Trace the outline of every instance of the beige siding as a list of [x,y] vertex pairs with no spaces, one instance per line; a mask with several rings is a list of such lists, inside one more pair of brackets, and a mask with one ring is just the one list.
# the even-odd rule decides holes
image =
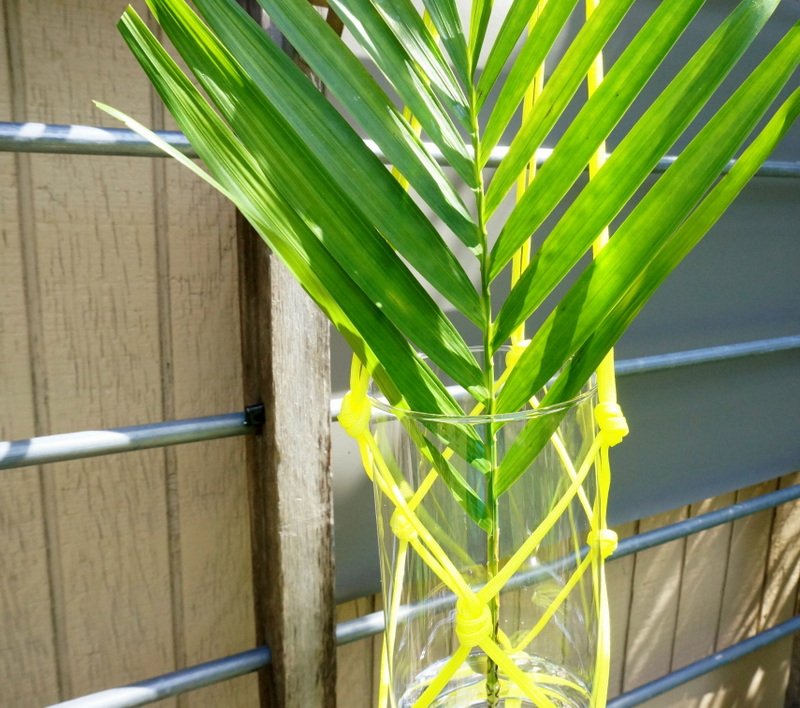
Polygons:
[[[55,636],[51,615],[50,588],[44,517],[38,469],[27,468],[4,473],[0,512],[0,653],[0,703],[7,705],[42,705],[58,697]],[[3,295],[0,299],[0,405],[0,435],[5,439],[30,436],[35,429],[35,414],[26,285],[22,219],[18,206],[22,197],[18,181],[29,165],[29,157],[0,154],[0,250],[0,279]],[[18,90],[11,82],[11,66],[19,57],[19,42],[8,32],[5,12],[0,14],[0,113],[12,117]]]
[[[0,200],[3,216],[0,268],[4,296],[0,301],[0,426],[4,439],[230,412],[242,409],[235,233],[232,210],[204,185],[163,160],[47,155],[0,155]],[[0,704],[31,708],[254,647],[247,490],[242,439],[232,439],[165,450],[154,450],[6,472],[0,506],[2,588],[0,602]],[[3,0],[0,63],[0,110],[5,120],[118,126],[92,106],[98,98],[150,122],[159,116],[148,84],[114,27],[127,2]],[[185,705],[253,706],[256,700],[254,676],[166,703]]]

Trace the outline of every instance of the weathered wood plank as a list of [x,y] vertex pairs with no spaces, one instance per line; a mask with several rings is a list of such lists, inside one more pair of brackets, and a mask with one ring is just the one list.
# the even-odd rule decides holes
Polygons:
[[[670,668],[685,540],[677,540],[637,554],[635,560],[633,589],[626,646],[626,654],[622,688],[626,691],[669,672]],[[687,514],[687,507],[662,513],[641,521],[639,531],[643,532],[685,519]]]
[[[785,699],[784,708],[795,708],[800,705],[800,636],[794,635],[790,641],[790,660]],[[800,614],[800,596],[798,596],[798,600],[794,610],[795,615]]]
[[258,642],[270,645],[274,658],[269,671],[263,672],[261,685],[262,705],[282,708],[335,705],[335,664],[332,550],[332,507],[329,462],[329,425],[328,326],[316,308],[242,218],[240,259],[245,397],[247,404],[265,403],[267,421],[262,434],[248,439],[254,589]]
[[[609,682],[609,696],[613,697],[620,694],[622,690],[623,671],[625,662],[625,649],[628,626],[635,562],[635,556],[631,555],[606,564],[606,570],[611,622],[611,662]],[[630,522],[615,530],[620,540],[635,535],[638,531],[638,522]]]
[[[768,550],[773,518],[776,510],[770,509],[735,521],[732,528],[729,558],[725,576],[719,629],[716,644],[717,652],[757,633],[761,612],[761,602],[764,592]],[[737,503],[776,490],[778,481],[769,481],[738,491],[736,495]]]
[[[776,507],[769,545],[766,579],[759,621],[759,632],[791,618],[794,614],[800,577],[800,501],[795,501]],[[779,487],[786,488],[800,483],[800,472],[780,478]]]
[[[679,597],[678,615],[671,667],[673,671],[713,653],[715,645],[721,609],[722,593],[730,546],[731,524],[726,524],[687,537],[682,579]],[[728,506],[735,502],[735,494],[731,493],[690,505],[689,515],[693,517]]]
[[[266,420],[262,434],[247,441],[257,641],[271,646],[273,659],[270,669],[261,673],[261,705],[276,708],[334,707],[336,700],[336,654],[334,634],[334,585],[332,543],[332,500],[330,470],[330,416],[329,325],[325,318],[243,218],[239,216],[240,291],[245,404],[264,403]],[[241,4],[283,45],[280,35],[254,0],[240,0]]]
[[787,668],[788,640],[784,639],[676,688],[641,704],[639,708],[782,708]]
[[[373,644],[374,638],[368,638],[337,648],[337,676],[336,683],[337,705],[343,708],[347,706],[354,708],[367,708],[374,705],[374,689],[373,684],[375,672],[374,663],[376,659]],[[336,619],[337,623],[357,618],[372,612],[375,605],[373,597],[365,597],[342,604],[337,607]]]

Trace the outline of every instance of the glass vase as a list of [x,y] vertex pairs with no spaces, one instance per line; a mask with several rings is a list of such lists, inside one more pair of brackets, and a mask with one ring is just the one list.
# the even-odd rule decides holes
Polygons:
[[372,400],[371,444],[365,460],[374,483],[386,623],[379,708],[478,708],[583,708],[605,704],[606,671],[598,671],[598,629],[603,611],[601,596],[603,554],[589,551],[605,531],[597,526],[599,499],[595,462],[602,452],[594,420],[595,390],[589,383],[577,398],[550,408],[537,407],[546,391],[540,392],[525,409],[512,414],[484,415],[467,394],[456,396],[465,413],[457,417],[429,415],[388,406],[377,394]]

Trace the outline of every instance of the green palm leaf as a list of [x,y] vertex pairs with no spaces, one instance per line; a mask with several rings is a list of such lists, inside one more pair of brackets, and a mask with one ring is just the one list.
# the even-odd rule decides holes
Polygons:
[[[504,160],[493,179],[487,194],[487,211],[493,212],[537,148],[538,143],[523,160],[518,157],[531,142],[530,129],[532,125],[541,126],[538,132],[545,131],[541,138],[552,128],[581,84],[591,64],[635,0],[617,0],[602,4],[582,29],[554,71],[533,112],[512,143],[509,154]],[[490,116],[483,138],[483,156],[487,159],[491,150],[497,145],[519,105],[526,90],[571,12],[573,3],[569,2],[548,3],[525,43],[519,59],[512,68],[495,107]]]
[[[547,406],[570,400],[576,396],[583,385],[658,287],[716,222],[772,152],[791,126],[800,116],[800,89],[796,89],[770,120],[765,128],[737,160],[731,169],[710,192],[632,283],[621,298],[592,333],[575,352],[540,404]],[[555,431],[559,422],[558,416],[547,421],[540,419],[539,425],[527,425],[505,457],[499,475],[499,486],[504,492],[510,488],[533,457],[537,455]]]
[[[462,338],[410,271],[365,217],[361,210],[283,117],[258,89],[256,85],[194,14],[185,3],[150,0],[149,5],[155,17],[170,35],[174,44],[245,146],[254,154],[269,156],[261,168],[285,199],[297,199],[298,213],[311,231],[321,235],[328,250],[371,300],[413,341],[460,384],[469,390],[482,385],[484,377]],[[419,327],[419,316],[431,323],[431,327]]]
[[[553,230],[508,298],[499,315],[494,345],[499,346],[519,322],[527,318],[585,253],[593,241],[630,199],[666,151],[677,139],[732,68],[777,5],[777,0],[744,1],[708,41],[655,101],[620,144],[594,179],[585,188]],[[538,226],[568,187],[570,168],[562,169],[550,180],[548,173],[561,167],[558,161],[543,167],[533,184],[510,217],[493,253],[492,273],[498,273],[501,266],[522,243],[531,228]],[[605,93],[598,89],[601,99],[587,103],[580,120],[575,121],[553,153],[575,167],[576,157],[570,151],[585,131],[591,134],[595,126],[604,122],[598,106],[602,107]],[[612,87],[610,72],[608,84],[604,81],[600,88]]]
[[[372,3],[368,0],[350,0],[346,3],[335,0],[331,0],[331,4],[346,26],[365,49],[411,111],[430,138],[440,149],[450,164],[464,181],[474,187],[474,173],[465,142],[435,94],[426,77]],[[468,124],[468,111],[462,104],[459,108],[460,118]]]
[[[465,128],[469,128],[469,116],[468,101],[452,70],[430,31],[410,0],[392,0],[390,15],[380,2],[373,1],[373,5],[413,61],[418,65],[423,75],[437,94]],[[385,59],[379,55],[378,59]]]
[[[476,92],[476,98],[478,111],[482,108],[511,54],[534,13],[540,0],[513,0],[509,9],[502,23],[497,38],[490,51],[478,81]],[[548,4],[549,10],[545,8],[545,13],[550,14],[556,13],[560,14],[567,12],[565,19],[560,23],[563,25],[578,0],[572,2],[565,2]],[[532,51],[527,48],[528,43],[534,45],[545,42],[545,36],[541,33],[541,27],[537,30],[538,36],[536,41],[532,42],[529,37],[526,41],[526,48],[521,51]],[[546,45],[551,47],[553,39]],[[514,69],[519,62],[515,62]]]
[[292,0],[285,2],[262,0],[262,5],[330,91],[365,130],[420,195],[467,246],[477,246],[476,227],[468,211],[451,183],[382,89],[318,13],[304,0]]
[[[550,209],[561,198],[585,168],[591,156],[629,107],[701,6],[706,0],[665,0],[628,46],[590,101],[559,142],[558,152],[548,169],[553,171],[558,180],[547,177],[540,180],[541,186],[532,187],[516,214],[506,226],[506,233],[514,233],[515,224],[531,233],[544,206],[534,215],[530,214],[531,204],[542,200]],[[564,109],[579,85],[575,79],[596,54],[595,46],[587,47],[578,37],[552,78],[543,96],[513,142],[493,180],[487,198],[490,211],[497,206],[521,171],[530,160]],[[493,273],[502,268],[516,249],[510,247],[520,239],[504,235],[507,241],[495,248]],[[539,195],[534,191],[549,186],[549,194]],[[603,18],[598,11],[594,16],[599,23]],[[607,25],[619,20],[615,15]],[[553,180],[559,183],[550,187]]]
[[[281,115],[299,132],[305,136],[309,148],[344,191],[359,198],[359,207],[370,221],[405,259],[440,293],[471,321],[479,325],[482,318],[479,298],[463,268],[431,222],[352,128],[289,58],[233,0],[197,0],[195,4],[209,25]],[[292,77],[293,92],[282,91],[287,77]]]
[[457,75],[464,85],[469,85],[471,74],[467,43],[457,5],[455,0],[423,0],[426,9],[430,15],[439,34]]
[[476,0],[472,6],[470,25],[470,32],[468,44],[468,54],[471,58],[470,69],[470,76],[474,76],[477,69],[491,14],[493,5],[493,0]]
[[398,402],[400,394],[412,406],[425,410],[429,407],[459,415],[461,410],[438,380],[413,351],[405,339],[374,304],[368,300],[325,249],[319,240],[272,187],[257,163],[243,148],[159,44],[144,23],[132,9],[128,9],[120,22],[123,36],[153,82],[174,117],[211,170],[224,191],[251,221],[270,246],[361,355],[365,363],[372,371],[378,360],[393,385],[383,392]]
[[[634,0],[602,0],[552,71],[487,188],[484,170],[489,154],[519,115],[522,98],[573,14],[578,0],[548,0],[525,39],[521,37],[538,0],[513,0],[493,46],[487,46],[489,20],[496,11],[492,0],[473,0],[466,33],[456,0],[424,0],[425,19],[412,0],[329,0],[388,87],[385,91],[307,0],[259,0],[272,19],[338,101],[345,118],[233,0],[196,0],[201,19],[183,0],[148,0],[153,14],[205,92],[195,87],[132,9],[120,21],[123,36],[208,169],[207,173],[129,118],[127,122],[231,199],[342,333],[391,403],[434,414],[463,415],[448,389],[419,354],[423,354],[494,413],[516,410],[560,370],[542,405],[572,398],[653,291],[710,227],[799,114],[796,91],[724,178],[714,183],[800,64],[800,29],[794,27],[708,123],[630,213],[606,247],[554,307],[501,388],[489,356],[479,363],[437,298],[445,299],[478,334],[486,352],[496,351],[576,268],[595,238],[620,214],[655,166],[706,104],[777,6],[780,0],[744,0],[658,96],[556,223],[504,302],[492,298],[496,280],[519,248],[563,200],[704,4],[704,0],[663,0],[559,139],[551,156],[503,223],[498,207],[564,113],[596,57],[616,31]],[[556,423],[529,422],[499,467],[491,461],[490,443],[464,424],[447,446],[486,474],[486,500],[431,445],[419,445],[474,523],[492,534],[493,506],[547,441]],[[372,140],[410,186],[408,194],[364,141]],[[431,155],[440,151],[451,169],[445,170]],[[417,122],[431,148],[414,132]],[[489,111],[489,94],[499,96]],[[477,288],[467,273],[477,273]]]
[[500,409],[515,410],[547,382],[616,305],[712,185],[761,119],[800,63],[800,22],[783,39],[691,142],[620,226],[609,243],[583,273],[537,333],[509,378],[498,401]]

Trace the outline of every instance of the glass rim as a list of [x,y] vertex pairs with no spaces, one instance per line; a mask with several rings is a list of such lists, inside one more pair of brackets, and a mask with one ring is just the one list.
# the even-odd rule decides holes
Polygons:
[[[597,389],[597,385],[590,385],[588,389],[566,401],[543,407],[500,413],[487,413],[451,415],[419,411],[390,404],[385,398],[368,395],[371,404],[376,408],[397,418],[406,417],[416,420],[452,424],[460,424],[477,425],[489,423],[503,423],[542,417],[567,410],[592,397]],[[458,387],[458,391],[467,393],[465,389]],[[454,387],[448,387],[451,391]]]
[[[471,425],[524,420],[540,417],[564,411],[584,401],[594,395],[597,390],[595,374],[592,374],[576,397],[547,406],[494,414],[480,413],[472,415],[466,412],[455,415],[419,411],[390,404],[385,397],[372,395],[373,390],[377,390],[374,380],[371,380],[367,395],[372,405],[383,412],[398,418],[402,416],[421,421]],[[451,394],[469,394],[462,386],[445,386]],[[511,348],[508,344],[498,348],[496,354],[507,353]],[[478,353],[484,350],[482,346],[469,346],[469,351]],[[551,385],[558,375],[557,373],[545,386]],[[425,355],[419,354],[420,358],[430,361]]]

